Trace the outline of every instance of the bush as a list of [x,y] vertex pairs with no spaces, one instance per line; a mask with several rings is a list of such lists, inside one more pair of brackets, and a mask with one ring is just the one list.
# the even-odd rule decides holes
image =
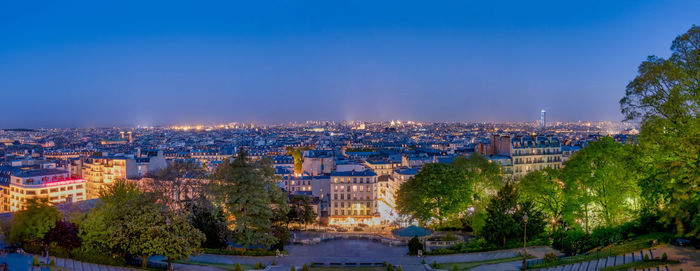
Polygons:
[[51,266],[55,266],[55,263],[54,258],[51,258],[49,262],[50,267]]
[[666,253],[665,252],[662,254],[662,258],[660,258],[664,261],[668,260],[668,257]]
[[646,254],[644,256],[644,261],[649,261],[649,256],[650,255]]
[[93,250],[88,251],[85,249],[74,249],[72,252],[74,260],[91,263],[118,266],[123,266],[127,264],[124,259],[120,257],[113,257],[110,253],[106,252],[96,251],[91,251]]
[[453,264],[452,269],[450,270],[454,271],[458,271],[459,270],[456,264]]
[[410,239],[407,245],[409,250],[409,254],[412,255],[417,255],[419,250],[423,250],[423,246],[417,236],[414,236],[414,237]]
[[397,266],[397,267],[396,271],[403,271],[402,267],[401,266]]
[[543,261],[547,263],[556,261],[558,258],[553,252],[549,252],[544,255]]
[[274,259],[272,262],[272,265],[276,265],[276,261]]
[[296,269],[294,265],[293,264],[290,270],[291,271],[296,271]]
[[395,271],[394,268],[395,267],[391,264],[388,264],[387,269],[387,271]]
[[434,261],[431,265],[431,267],[435,268],[439,268],[440,266],[436,261],[435,259]]
[[426,262],[424,258],[421,262],[422,264],[426,264]]
[[309,271],[309,268],[307,264],[305,263],[302,267],[302,271]]
[[458,239],[455,235],[451,233],[447,233],[442,239],[442,241],[456,241]]
[[32,265],[35,266],[39,266],[40,264],[37,256],[33,256]]
[[237,263],[235,267],[235,271],[242,271],[242,267],[241,267],[240,263]]

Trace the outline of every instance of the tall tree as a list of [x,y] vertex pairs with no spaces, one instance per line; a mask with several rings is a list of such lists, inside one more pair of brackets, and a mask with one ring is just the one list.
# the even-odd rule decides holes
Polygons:
[[533,202],[535,207],[543,211],[551,224],[553,230],[556,230],[562,219],[562,214],[565,206],[566,198],[564,192],[565,185],[561,178],[562,170],[560,169],[545,168],[545,169],[532,172],[527,174],[518,184],[518,189],[521,199]]
[[494,197],[492,197],[486,209],[486,222],[480,234],[488,241],[503,246],[507,243],[507,238],[517,235],[518,225],[518,221],[513,215],[517,210],[518,195],[513,184],[508,183],[501,188]]
[[247,153],[242,149],[233,161],[228,161],[220,166],[212,182],[215,200],[223,207],[226,214],[232,221],[234,225],[234,240],[245,248],[257,246],[269,247],[278,241],[276,237],[270,233],[273,227],[273,220],[276,210],[286,213],[289,208],[286,203],[287,198],[277,183],[273,168],[269,160],[265,159],[250,163],[247,160]]
[[697,238],[700,234],[700,170],[700,122],[698,118],[700,114],[700,27],[694,25],[685,33],[677,37],[671,44],[672,55],[668,59],[652,56],[640,64],[637,75],[627,86],[625,96],[620,100],[621,110],[627,120],[641,120],[642,125],[639,140],[642,156],[641,161],[644,166],[644,179],[639,183],[648,206],[655,206],[661,215],[662,221],[669,225],[674,225],[678,234]]
[[639,195],[636,183],[638,176],[637,170],[632,166],[629,148],[615,141],[609,137],[604,137],[573,155],[570,160],[565,162],[564,175],[567,200],[565,211],[570,224],[574,224],[578,218],[587,232],[598,226],[615,226],[630,220],[638,207]]

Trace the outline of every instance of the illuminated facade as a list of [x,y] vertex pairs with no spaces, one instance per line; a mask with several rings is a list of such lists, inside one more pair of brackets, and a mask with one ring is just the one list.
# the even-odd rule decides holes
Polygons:
[[490,158],[492,162],[499,162],[503,167],[503,174],[517,180],[534,171],[546,168],[553,168],[557,169],[562,167],[562,149],[560,141],[556,137],[546,136],[520,136],[512,137],[508,135],[504,136],[492,135],[490,142],[488,147],[479,147],[478,151],[482,154]]
[[330,178],[331,185],[330,198],[330,224],[341,225],[355,225],[361,223],[372,225],[379,224],[378,202],[379,198],[377,182],[377,174],[370,170],[365,171],[333,172]]
[[36,170],[18,171],[11,172],[8,181],[0,183],[0,188],[2,188],[2,202],[1,207],[3,212],[13,212],[23,210],[26,206],[27,199],[36,198],[43,198],[52,203],[71,202],[86,200],[86,180],[79,178],[71,178],[68,171],[60,169],[34,169]]
[[136,160],[125,157],[91,157],[82,163],[82,176],[87,182],[87,199],[92,199],[99,198],[99,194],[105,186],[110,184],[117,180],[125,180],[131,177],[137,177],[138,167],[137,169]]

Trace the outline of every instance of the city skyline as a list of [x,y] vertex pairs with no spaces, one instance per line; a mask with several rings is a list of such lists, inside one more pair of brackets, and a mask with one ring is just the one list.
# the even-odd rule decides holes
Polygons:
[[[35,7],[16,2],[0,4],[5,13],[0,21],[0,31],[5,41],[0,46],[0,91],[7,102],[0,112],[0,128],[41,128],[178,125],[192,123],[219,123],[231,121],[270,123],[285,123],[297,121],[389,120],[493,122],[537,121],[540,108],[548,111],[547,121],[622,121],[618,101],[624,94],[625,85],[635,76],[638,63],[651,54],[668,57],[671,39],[689,28],[694,22],[697,2],[654,3],[641,1],[629,6],[626,2],[546,5],[513,2],[503,7],[485,4],[452,2],[430,7],[413,2],[373,4],[368,3],[266,4],[225,4],[190,6],[178,3],[141,5],[138,10],[116,4],[80,2],[46,4]],[[675,16],[661,18],[653,15],[660,12]]]

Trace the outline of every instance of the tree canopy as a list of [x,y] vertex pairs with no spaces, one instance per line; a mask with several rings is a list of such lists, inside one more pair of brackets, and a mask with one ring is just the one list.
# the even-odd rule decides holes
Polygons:
[[262,246],[267,248],[278,242],[277,237],[271,234],[273,227],[273,220],[276,216],[276,212],[280,211],[285,214],[288,210],[286,195],[277,184],[272,166],[269,160],[265,159],[254,162],[248,162],[246,150],[241,149],[236,158],[221,165],[216,173],[212,182],[215,201],[222,206],[228,218],[234,223],[234,240],[245,248]]
[[43,243],[46,233],[50,231],[62,217],[61,213],[53,206],[49,203],[47,199],[32,198],[27,200],[26,209],[16,212],[12,220],[12,225],[10,229],[9,238],[10,242],[17,243]]
[[620,100],[621,110],[627,120],[639,120],[642,124],[639,138],[640,152],[640,164],[643,170],[643,178],[639,183],[647,206],[654,206],[661,216],[662,221],[669,225],[675,226],[678,234],[697,238],[700,234],[700,162],[700,116],[700,26],[693,26],[685,33],[674,39],[671,46],[672,54],[667,60],[653,55],[639,65],[638,74],[627,86],[625,96]]

